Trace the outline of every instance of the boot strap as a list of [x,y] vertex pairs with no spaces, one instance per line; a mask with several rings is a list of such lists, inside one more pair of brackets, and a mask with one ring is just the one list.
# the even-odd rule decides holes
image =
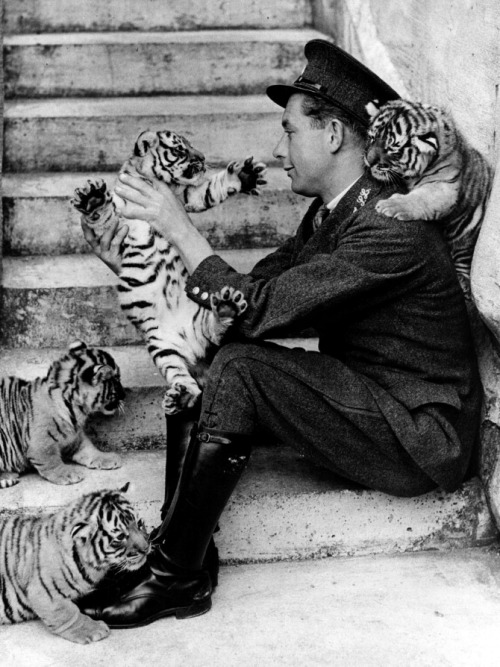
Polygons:
[[206,443],[227,444],[227,445],[231,444],[231,440],[222,436],[213,434],[214,433],[209,433],[205,431],[199,431],[196,435],[199,442]]

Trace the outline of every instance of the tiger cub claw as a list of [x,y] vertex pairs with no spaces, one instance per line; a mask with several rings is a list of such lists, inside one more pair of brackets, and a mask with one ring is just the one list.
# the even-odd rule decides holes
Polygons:
[[172,415],[189,408],[194,407],[201,394],[201,390],[197,384],[193,381],[188,384],[175,383],[165,392],[162,403],[163,411],[168,415]]
[[104,206],[111,201],[111,195],[107,187],[107,183],[100,178],[94,181],[88,180],[86,186],[75,190],[74,197],[70,202],[76,209],[85,215],[90,215],[98,209]]
[[212,311],[222,323],[231,324],[236,317],[240,315],[246,310],[248,305],[242,292],[230,286],[225,286],[220,291],[213,293],[210,297],[210,302]]

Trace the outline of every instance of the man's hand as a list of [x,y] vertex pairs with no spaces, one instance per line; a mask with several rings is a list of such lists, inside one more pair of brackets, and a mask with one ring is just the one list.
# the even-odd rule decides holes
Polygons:
[[166,240],[177,248],[189,273],[192,273],[201,261],[214,253],[209,244],[192,223],[182,204],[166,183],[154,181],[154,186],[135,176],[123,172],[119,177],[119,182],[115,187],[115,194],[123,201],[123,205],[118,204],[117,210],[122,217],[130,219],[139,219],[147,222],[163,236]]
[[147,222],[170,242],[175,243],[177,236],[182,236],[186,229],[192,225],[184,207],[166,183],[158,181],[152,185],[142,179],[127,173],[122,173],[119,177],[119,181],[115,188],[115,193],[123,202],[122,207],[118,202],[117,209],[122,217],[130,219],[139,219]]
[[121,248],[123,242],[128,232],[128,226],[124,225],[118,232],[117,230],[119,222],[117,219],[114,225],[104,232],[101,238],[97,238],[93,230],[82,219],[81,224],[84,237],[95,255],[101,259],[116,275],[120,274],[122,261]]

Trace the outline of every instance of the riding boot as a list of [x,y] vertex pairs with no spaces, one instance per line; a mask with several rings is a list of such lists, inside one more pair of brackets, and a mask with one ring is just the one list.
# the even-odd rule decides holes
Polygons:
[[203,567],[206,552],[219,518],[235,487],[248,461],[250,454],[250,438],[246,436],[204,428],[192,434],[179,482],[168,511],[154,538],[157,547],[148,559],[150,572],[140,584],[106,606],[82,609],[85,613],[95,619],[104,621],[112,628],[127,628],[141,626],[163,617],[173,615],[180,619],[205,613],[210,609],[212,587],[209,574]]
[[[200,407],[198,406],[173,415],[166,415],[166,458],[164,503],[161,510],[161,521],[165,520],[179,482],[183,465],[190,440],[191,431],[199,419]],[[203,568],[207,570],[210,576],[213,590],[218,584],[219,562],[218,550],[212,537],[208,546],[203,564]],[[155,542],[160,527],[156,527],[150,534],[151,541]]]

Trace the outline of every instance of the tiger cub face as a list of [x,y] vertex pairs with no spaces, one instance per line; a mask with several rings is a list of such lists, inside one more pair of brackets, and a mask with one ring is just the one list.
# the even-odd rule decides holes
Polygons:
[[100,413],[107,415],[111,415],[122,408],[125,392],[121,383],[120,370],[112,356],[104,350],[97,348],[89,348],[81,341],[77,341],[70,345],[67,354],[52,364],[49,370],[47,377],[50,386],[63,388],[65,398],[69,404],[79,406],[85,414]]
[[149,550],[149,542],[141,520],[137,520],[132,506],[123,494],[128,488],[128,482],[124,487],[116,491],[105,490],[91,493],[83,497],[77,505],[73,513],[74,518],[71,530],[71,537],[76,545],[81,559],[84,564],[98,570],[107,570],[111,567],[118,570],[136,570],[144,564]]
[[456,131],[450,118],[439,107],[403,100],[393,100],[379,108],[374,101],[365,106],[371,120],[365,152],[365,162],[374,178],[381,181],[397,183],[402,180],[409,181],[419,178],[437,159],[445,156],[453,150]]
[[195,149],[186,138],[172,131],[165,130],[156,132],[150,131],[142,132],[136,141],[133,154],[124,167],[126,169],[127,164],[134,166],[141,174],[147,178],[160,180],[168,184],[181,185],[196,185],[201,180],[205,173],[205,158],[203,154]]

